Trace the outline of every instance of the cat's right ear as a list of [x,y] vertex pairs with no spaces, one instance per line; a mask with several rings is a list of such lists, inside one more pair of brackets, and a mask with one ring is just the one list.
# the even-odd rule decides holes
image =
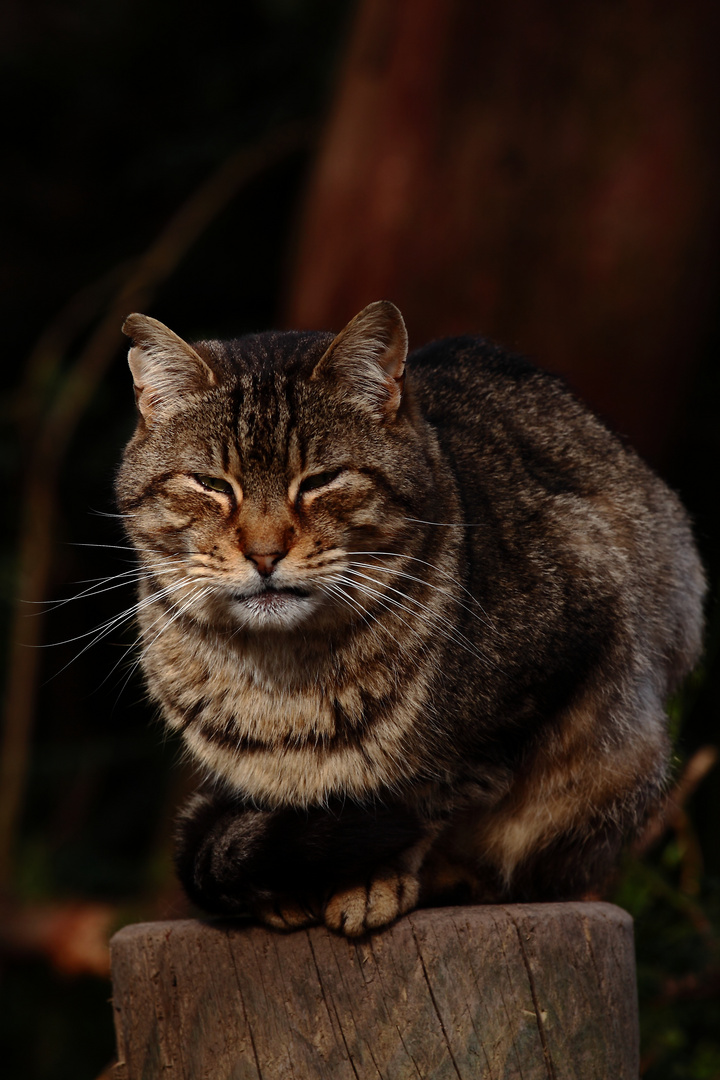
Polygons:
[[135,312],[127,317],[122,327],[122,332],[132,339],[133,345],[128,354],[128,362],[134,381],[136,401],[139,412],[147,425],[177,408],[187,396],[202,393],[218,383],[214,372],[195,350],[160,321]]

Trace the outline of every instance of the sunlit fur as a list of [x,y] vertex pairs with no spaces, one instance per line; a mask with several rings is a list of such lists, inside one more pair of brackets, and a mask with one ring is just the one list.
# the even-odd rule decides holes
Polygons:
[[[438,342],[412,354],[404,369],[407,336],[398,310],[384,301],[365,310],[340,334],[274,333],[187,345],[155,320],[133,315],[127,325],[139,415],[117,479],[118,502],[140,563],[138,616],[148,692],[207,773],[212,785],[192,802],[181,820],[178,858],[181,877],[196,900],[220,911],[252,909],[275,925],[312,917],[351,934],[388,921],[417,902],[440,897],[531,898],[581,895],[604,879],[625,836],[637,829],[663,792],[669,755],[662,702],[698,659],[704,579],[684,512],[673,494],[553,378],[474,337]],[[336,821],[316,884],[265,886],[242,871],[242,858],[285,820],[288,835],[305,820],[289,859]],[[358,846],[357,869],[332,870],[344,860],[343,828]],[[409,816],[403,850],[388,854],[395,821]]]

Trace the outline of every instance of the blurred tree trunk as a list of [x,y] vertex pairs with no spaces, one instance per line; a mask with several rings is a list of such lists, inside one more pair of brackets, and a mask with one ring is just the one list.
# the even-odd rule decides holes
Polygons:
[[659,460],[673,433],[689,377],[708,331],[717,266],[719,152],[716,128],[718,85],[712,48],[718,29],[717,9],[704,0],[672,0],[535,4],[530,0],[362,0],[316,171],[308,192],[286,312],[288,326],[338,328],[368,301],[391,298],[403,309],[414,345],[445,334],[480,331],[569,376],[572,384],[650,457]]

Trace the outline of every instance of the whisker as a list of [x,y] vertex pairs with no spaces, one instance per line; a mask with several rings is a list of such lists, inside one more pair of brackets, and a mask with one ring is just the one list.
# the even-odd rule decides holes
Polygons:
[[[484,662],[490,662],[466,636],[459,631],[446,617],[434,612],[425,605],[397,589],[387,586],[387,590],[397,594],[405,600],[414,604],[417,610],[376,589],[371,589],[366,585],[355,582],[356,588],[363,592],[402,610],[414,618],[419,618],[427,625],[444,632],[447,638]],[[372,581],[367,575],[362,575],[357,571],[349,570],[350,573]]]
[[[379,646],[382,650],[384,644],[379,635],[380,631],[394,642],[399,652],[403,651],[404,646],[387,625],[373,617],[370,622],[370,613],[359,604],[357,600],[353,597],[336,582],[330,586],[320,585],[323,591],[329,590],[340,599],[344,601],[352,610],[356,610]],[[408,625],[408,629],[413,633],[418,640],[418,644],[421,649],[425,648],[426,644],[419,635],[416,629]]]
[[101,632],[98,641],[116,626],[132,618],[144,607],[188,584],[188,580],[183,580],[164,587],[96,627],[71,638],[38,646],[42,648],[71,644],[98,632]]
[[382,572],[411,580],[445,595],[479,621],[492,628],[491,624],[484,612],[482,617],[467,604],[453,595],[453,593],[421,578],[404,571],[378,565],[351,560],[349,565]]
[[165,558],[174,558],[182,561],[185,556],[203,553],[191,550],[183,550],[183,552],[174,552],[158,547],[145,547],[137,543],[127,544],[115,544],[95,542],[74,542],[68,542],[68,546],[80,548],[92,548],[100,550],[108,550],[124,552],[128,552],[134,556],[155,556]]
[[69,546],[127,551],[134,553],[141,551],[147,551],[158,554],[167,554],[157,549],[146,549],[140,548],[136,545],[132,544],[113,544],[94,542],[74,542],[69,542]]
[[[391,606],[398,608],[415,617],[418,613],[408,608],[377,590],[370,589],[369,587],[358,582],[341,578],[345,584],[355,588],[361,593],[373,599],[383,608],[389,612]],[[419,637],[419,633],[416,627],[410,624],[395,612],[392,613],[413,633]],[[383,624],[378,622],[381,627]]]
[[105,638],[116,629],[134,619],[140,610],[153,603],[168,596],[182,588],[192,583],[188,578],[166,586],[140,601],[120,614],[113,617],[92,630],[63,641],[50,643],[39,647],[52,647],[60,645],[69,644],[79,641],[91,635],[96,635],[61,668],[52,677],[57,677],[86,652]]
[[471,528],[480,527],[485,523],[459,522],[454,523],[450,522],[439,522],[409,517],[406,517],[402,519],[412,523],[416,523],[441,527],[463,528],[467,527]]
[[439,567],[429,561],[400,552],[386,551],[352,551],[348,554],[355,555],[360,555],[374,557],[391,557],[403,559],[426,566],[450,581],[465,593],[480,610],[488,620],[488,624],[492,629],[494,627],[485,610],[471,591],[464,586],[451,574]]
[[348,607],[357,612],[367,628],[381,645],[378,636],[378,628],[382,628],[387,633],[395,640],[396,640],[388,628],[382,626],[377,620],[371,619],[370,614],[360,603],[345,590],[340,585],[337,581],[330,582],[318,583],[321,590],[342,600]]
[[[139,655],[130,667],[121,687],[118,696],[122,694],[142,662],[143,651],[153,645],[175,620],[187,611],[191,605],[216,589],[215,586],[202,586],[177,609],[175,613],[160,629],[150,642],[146,642],[147,632],[151,629],[166,616],[165,612],[161,613],[148,627],[144,628],[141,638],[135,644],[139,649]],[[192,584],[189,578],[184,584]],[[114,672],[120,662],[112,668]]]
[[[127,659],[127,654],[118,659],[99,684],[98,689],[106,684],[110,679],[114,673]],[[133,663],[127,676],[123,681],[117,696],[115,704],[117,704],[122,694],[126,688],[131,678],[139,663],[139,659],[133,662]],[[125,646],[126,653],[139,647],[139,640],[135,640],[132,644]]]
[[[87,588],[74,595],[58,601],[22,601],[30,605],[43,605],[43,613],[54,611],[76,600],[93,597],[151,577],[153,572],[165,568],[157,565],[148,568],[136,567],[110,576],[92,579],[86,579],[77,584],[90,583]],[[173,560],[167,559],[166,564],[173,565]],[[99,588],[93,587],[99,584],[103,586]]]
[[93,515],[108,518],[120,519],[124,520],[133,518],[137,516],[136,514],[124,513],[116,513],[99,510],[91,507],[88,511]]
[[[136,641],[135,646],[139,648],[139,655],[130,668],[119,693],[122,693],[141,663],[144,650],[154,643],[176,618],[183,614],[197,600],[215,590],[216,586],[200,586],[199,591],[187,599],[186,603],[177,608],[175,613],[161,628],[149,643],[145,640],[149,631],[168,615],[162,611],[155,620],[143,629],[141,637]],[[186,585],[193,584],[192,579],[185,579],[181,584]],[[152,599],[158,599],[156,594]]]
[[[172,616],[167,619],[167,613],[163,612],[148,626],[143,629],[142,649],[149,649],[169,627],[189,609],[192,605],[218,589],[215,585],[206,586],[199,585],[188,580],[185,584],[196,584],[196,591],[176,608]],[[147,639],[148,631],[164,619],[166,619],[160,629],[148,643]]]

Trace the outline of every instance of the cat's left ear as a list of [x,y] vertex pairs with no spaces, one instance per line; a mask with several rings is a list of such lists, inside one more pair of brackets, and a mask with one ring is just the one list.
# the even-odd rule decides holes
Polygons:
[[396,416],[401,403],[406,359],[408,350],[408,336],[403,318],[398,308],[390,301],[377,301],[364,308],[335,338],[314,369],[311,379],[330,378],[345,391],[356,405],[381,420],[391,420]]
[[195,350],[165,325],[154,318],[136,313],[128,316],[122,327],[122,332],[132,339],[133,345],[128,354],[128,363],[133,376],[137,407],[147,425],[182,406],[189,395],[200,394],[218,383],[215,373]]

